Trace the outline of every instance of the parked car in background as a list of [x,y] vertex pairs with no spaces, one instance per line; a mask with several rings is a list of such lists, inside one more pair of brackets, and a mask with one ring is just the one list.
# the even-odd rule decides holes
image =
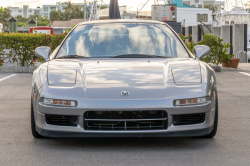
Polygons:
[[35,50],[36,55],[44,58],[47,62],[42,64],[34,71],[32,81],[31,118],[32,135],[37,138],[44,137],[155,137],[200,136],[212,138],[216,133],[218,121],[218,99],[215,73],[211,67],[198,59],[210,54],[210,48],[206,46],[195,46],[194,51],[195,55],[191,54],[179,37],[167,24],[156,21],[130,20],[108,20],[104,21],[94,21],[78,24],[68,35],[57,49],[52,54],[49,47],[40,47]]

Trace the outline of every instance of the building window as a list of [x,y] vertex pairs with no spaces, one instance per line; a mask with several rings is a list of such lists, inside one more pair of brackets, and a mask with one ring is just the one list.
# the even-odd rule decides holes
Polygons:
[[202,5],[198,5],[198,8],[202,8]]
[[48,7],[44,7],[44,10],[45,12],[48,11]]
[[29,10],[29,13],[32,13],[32,10]]
[[206,14],[197,14],[197,22],[208,22],[208,15]]
[[40,15],[40,11],[36,11],[35,9],[34,14],[36,15]]
[[12,10],[10,10],[10,13],[12,13]]
[[22,13],[22,10],[18,10],[18,13]]
[[191,5],[192,7],[196,7],[196,5]]
[[56,7],[51,7],[51,11],[56,11]]
[[48,13],[44,13],[44,17],[48,17]]

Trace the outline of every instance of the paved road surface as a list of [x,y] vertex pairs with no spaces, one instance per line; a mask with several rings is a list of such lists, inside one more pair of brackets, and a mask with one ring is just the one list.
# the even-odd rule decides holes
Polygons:
[[[98,165],[124,165],[128,166],[141,165],[148,165],[152,166],[161,165],[189,165],[193,166],[208,165],[218,165],[222,166],[235,165],[250,165],[250,76],[245,75],[238,72],[227,72],[217,73],[218,84],[219,106],[219,124],[218,133],[214,139],[188,138],[94,138],[34,139],[31,134],[30,127],[30,114],[31,74],[19,74],[8,79],[0,81],[0,165],[26,166],[33,165],[31,166],[41,165],[45,166],[58,165],[62,166],[77,165],[87,165],[91,166]],[[12,74],[0,73],[0,79]],[[250,70],[245,72],[250,74]]]

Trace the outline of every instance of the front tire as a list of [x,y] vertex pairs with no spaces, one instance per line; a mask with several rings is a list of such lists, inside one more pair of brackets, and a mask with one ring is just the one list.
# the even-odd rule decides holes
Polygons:
[[43,136],[39,134],[36,130],[36,127],[34,115],[33,103],[31,100],[31,128],[32,134],[34,138],[43,138]]
[[215,112],[215,116],[213,129],[210,134],[209,134],[203,137],[206,138],[212,138],[216,135],[217,131],[218,123],[218,101],[217,90],[216,92],[216,99]]

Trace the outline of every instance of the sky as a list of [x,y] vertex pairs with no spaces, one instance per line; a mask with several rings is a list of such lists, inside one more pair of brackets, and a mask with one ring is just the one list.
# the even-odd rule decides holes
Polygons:
[[[42,7],[43,4],[56,4],[56,2],[66,2],[69,0],[0,0],[0,6],[6,7],[8,6],[17,7],[21,7],[24,5],[29,5],[30,8],[35,8],[38,6]],[[136,10],[138,6],[139,10],[147,1],[148,0],[118,0],[119,5],[126,5],[128,10]],[[145,7],[145,9],[150,9],[151,4],[154,3],[154,0],[149,0],[148,4]],[[80,3],[84,2],[84,0],[72,0],[73,3]],[[104,3],[109,4],[110,0],[104,0]],[[89,1],[93,1],[91,0],[86,0]]]

